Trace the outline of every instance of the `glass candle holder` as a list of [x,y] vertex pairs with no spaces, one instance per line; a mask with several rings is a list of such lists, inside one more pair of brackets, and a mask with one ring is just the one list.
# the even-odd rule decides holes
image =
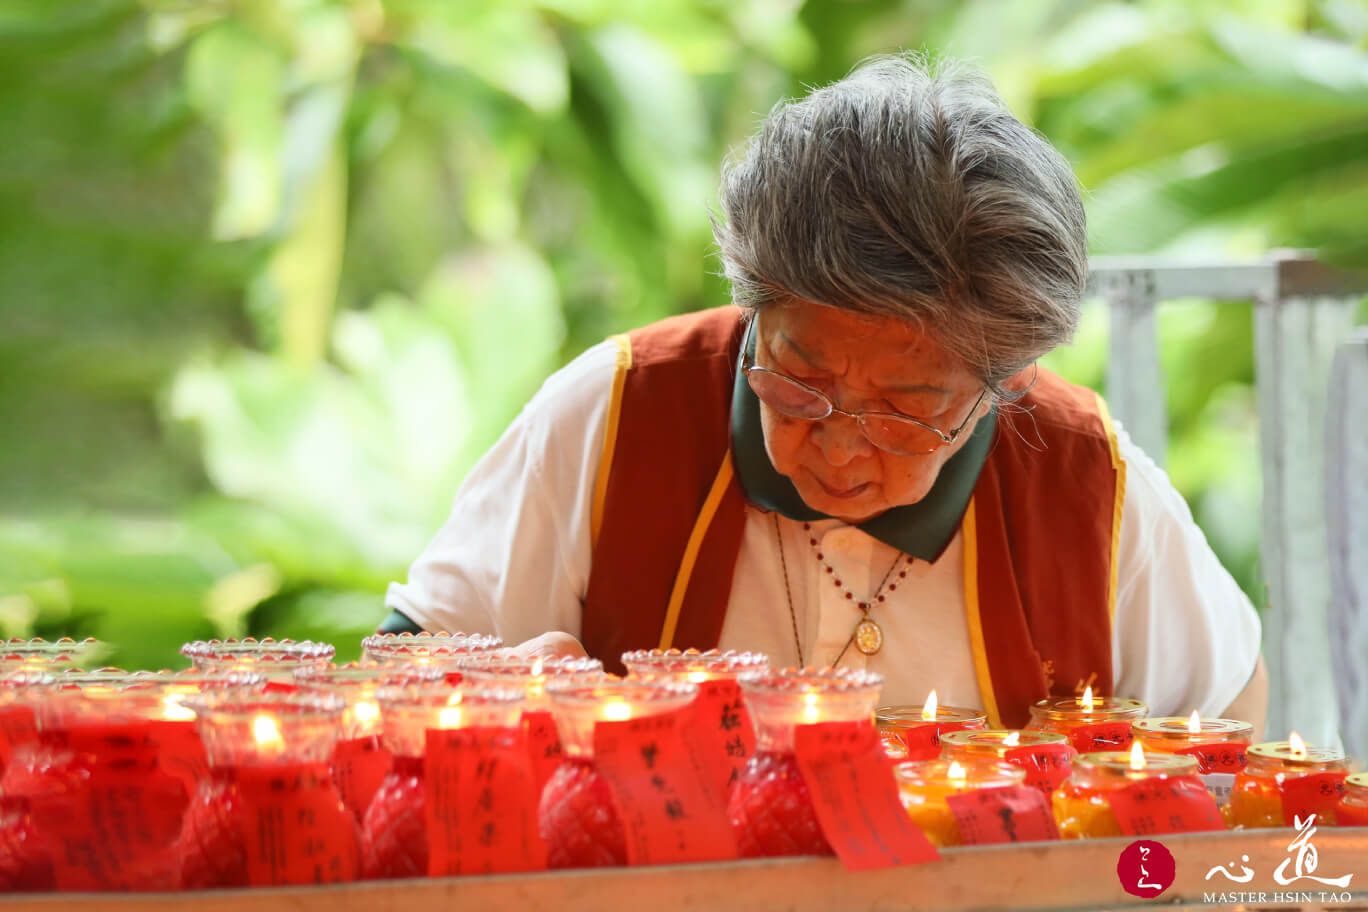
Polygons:
[[1029,729],[1060,732],[1068,737],[1072,746],[1080,753],[1120,751],[1130,748],[1133,738],[1131,727],[1134,722],[1145,717],[1148,711],[1147,706],[1139,700],[1117,697],[1092,697],[1055,696],[1039,701],[1031,707]]
[[940,739],[943,758],[964,763],[992,760],[1007,762],[1021,768],[1028,784],[1048,794],[1068,777],[1076,753],[1062,733],[1027,730],[968,730],[946,732]]
[[429,870],[429,845],[426,820],[428,798],[425,759],[428,731],[468,728],[506,728],[518,725],[522,706],[523,692],[509,688],[478,689],[439,682],[381,688],[377,693],[383,721],[383,740],[393,757],[392,766],[367,809],[362,828],[363,869],[367,878],[379,879],[428,876]]
[[105,644],[93,638],[88,638],[78,641],[67,636],[54,641],[48,641],[41,638],[25,639],[16,638],[0,641],[0,674],[27,668],[37,667],[48,671],[82,667],[96,660],[106,649]]
[[686,706],[697,697],[698,685],[657,679],[609,679],[586,683],[573,680],[553,680],[546,686],[566,757],[543,789],[539,809],[539,830],[546,847],[549,868],[622,866],[627,864],[626,835],[609,786],[596,767],[594,755],[594,730],[599,721],[621,721],[671,712]]
[[793,855],[830,855],[833,850],[824,836],[794,752],[794,728],[799,725],[822,722],[871,720],[883,681],[881,674],[845,669],[786,669],[778,671],[745,673],[738,679],[756,731],[756,750],[729,795],[728,816],[742,857]]
[[1248,764],[1237,774],[1226,817],[1232,827],[1255,828],[1294,826],[1294,817],[1305,819],[1314,812],[1319,823],[1333,825],[1336,821],[1335,811],[1345,779],[1353,770],[1352,761],[1341,751],[1308,746],[1282,741],[1257,744],[1248,749]]
[[878,707],[875,711],[875,723],[880,732],[885,751],[893,759],[926,760],[933,759],[941,754],[941,736],[951,732],[966,730],[983,730],[987,728],[986,713],[978,709],[927,704],[922,706],[898,705]]
[[721,678],[733,678],[744,672],[762,670],[769,668],[768,655],[756,652],[721,651],[714,649],[702,652],[695,649],[681,651],[677,649],[651,649],[630,651],[622,654],[621,658],[629,674],[637,677],[657,675],[698,684]]
[[344,803],[361,825],[367,808],[391,767],[392,755],[382,740],[382,720],[377,694],[381,688],[413,684],[441,682],[443,674],[439,668],[413,665],[398,667],[377,662],[362,662],[333,666],[300,668],[295,671],[295,679],[298,685],[334,694],[345,702],[338,736],[329,760],[330,773]]
[[193,710],[212,772],[197,792],[186,815],[176,854],[181,871],[181,885],[185,889],[330,883],[353,881],[359,873],[359,840],[355,822],[333,784],[327,765],[339,730],[346,703],[334,695],[307,690],[280,690],[271,682],[256,688],[204,693],[184,701]]
[[1070,778],[1055,790],[1052,797],[1053,811],[1062,839],[1100,838],[1123,835],[1120,823],[1109,800],[1112,794],[1137,782],[1148,780],[1193,776],[1197,774],[1197,761],[1193,757],[1169,754],[1145,754],[1143,768],[1133,768],[1131,752],[1110,751],[1083,754],[1074,759]]
[[153,734],[159,745],[162,767],[185,784],[188,795],[193,796],[201,783],[209,775],[208,756],[195,721],[196,713],[186,703],[205,693],[218,693],[240,688],[249,690],[263,686],[267,680],[266,675],[251,666],[225,671],[202,671],[195,669],[160,673],[156,683],[162,688],[162,707],[158,718],[151,720]]
[[269,637],[260,640],[250,638],[198,641],[185,644],[181,647],[180,653],[190,659],[194,668],[203,671],[223,671],[248,669],[259,671],[273,681],[293,683],[294,672],[303,668],[323,668],[330,664],[335,654],[335,647],[330,644],[310,641],[278,640]]
[[396,634],[390,633],[369,635],[362,640],[363,660],[389,664],[416,665],[434,665],[445,671],[455,671],[460,658],[466,654],[492,651],[502,648],[502,639],[491,635],[441,632],[417,634],[407,633]]
[[1342,826],[1368,827],[1368,771],[1348,775],[1344,781],[1345,792],[1338,805],[1336,816],[1337,825]]
[[0,770],[0,893],[41,892],[53,890],[55,884],[50,855],[34,826],[28,807],[27,792],[34,783],[33,772],[36,766],[33,756],[38,737],[34,707],[48,687],[55,682],[51,674],[32,668],[0,674],[0,760],[6,767]]
[[1236,773],[1246,765],[1248,747],[1252,741],[1253,728],[1250,723],[1238,720],[1220,719],[1199,719],[1194,723],[1191,718],[1173,717],[1154,717],[1135,721],[1132,725],[1133,734],[1146,752],[1190,755],[1196,757],[1201,774]]
[[1009,763],[978,757],[961,761],[942,757],[930,760],[901,762],[894,769],[902,804],[913,821],[936,847],[963,845],[963,839],[958,822],[948,803],[948,798],[978,789],[1019,786],[1025,782],[1026,770]]
[[37,702],[38,745],[27,768],[6,779],[7,788],[26,802],[35,832],[50,851],[55,885],[58,890],[169,890],[178,886],[173,850],[190,797],[185,782],[162,767],[158,730],[165,704],[164,674],[103,669],[92,672],[67,673],[55,678]]

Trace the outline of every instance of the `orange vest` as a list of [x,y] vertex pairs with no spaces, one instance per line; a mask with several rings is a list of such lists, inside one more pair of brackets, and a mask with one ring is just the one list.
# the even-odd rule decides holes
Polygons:
[[[745,496],[734,476],[730,445],[730,405],[743,327],[736,308],[729,306],[671,318],[618,337],[619,354],[592,512],[593,560],[583,608],[582,643],[611,670],[621,670],[620,653],[637,648],[714,648],[719,642],[745,517]],[[1126,473],[1105,406],[1097,395],[1041,369],[1036,384],[1019,404],[1030,413],[1013,417],[1020,435],[1003,418],[962,520],[967,619],[977,679],[991,726],[1020,728],[1029,720],[1029,705],[1048,695],[1077,693],[1090,683],[1096,694],[1112,694],[1111,631],[1116,592],[1117,548]]]

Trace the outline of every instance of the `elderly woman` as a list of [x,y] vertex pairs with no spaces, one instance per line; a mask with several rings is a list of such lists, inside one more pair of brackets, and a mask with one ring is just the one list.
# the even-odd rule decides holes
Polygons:
[[386,628],[494,632],[527,653],[589,652],[613,669],[626,649],[661,646],[760,650],[780,664],[869,668],[885,675],[884,702],[920,702],[934,686],[943,702],[985,707],[995,725],[1021,726],[1031,703],[1049,694],[1094,691],[1139,697],[1156,713],[1228,714],[1262,723],[1266,690],[1256,612],[1214,555],[1167,477],[1113,424],[1098,396],[1034,366],[1038,358],[1072,337],[1087,274],[1085,219],[1077,182],[1061,155],[1009,113],[984,77],[962,67],[900,56],[872,60],[841,81],[774,109],[741,158],[724,173],[716,235],[736,305],[672,318],[596,345],[551,378],[462,485],[449,520],[402,584],[390,586]]

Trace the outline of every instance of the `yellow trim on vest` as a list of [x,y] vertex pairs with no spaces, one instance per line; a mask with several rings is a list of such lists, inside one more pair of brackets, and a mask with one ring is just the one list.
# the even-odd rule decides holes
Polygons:
[[663,650],[670,648],[675,635],[684,599],[697,557],[707,531],[732,480],[734,472],[730,450],[727,451],[689,537],[683,557],[673,585],[659,642],[659,648]]
[[987,656],[980,609],[978,587],[978,563],[975,500],[972,496],[962,520],[964,571],[964,594],[971,648],[977,678],[989,726],[992,730],[1004,728],[1000,718]]
[[625,333],[609,337],[618,347],[603,446],[601,452],[591,510],[591,546],[596,547],[600,532],[608,485],[615,449],[626,375],[633,363],[631,341]]
[[1112,464],[1117,473],[1114,501],[1108,591],[1109,626],[1114,629],[1118,582],[1119,560],[1118,555],[1126,485],[1126,463],[1120,455],[1117,436],[1106,404],[1101,396],[1095,394],[1101,420],[1106,431],[1110,448]]

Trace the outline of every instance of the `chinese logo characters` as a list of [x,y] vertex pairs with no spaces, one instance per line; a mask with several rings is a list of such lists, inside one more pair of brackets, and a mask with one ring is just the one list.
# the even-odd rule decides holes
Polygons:
[[[1289,855],[1278,865],[1273,874],[1274,879],[1279,885],[1286,886],[1305,881],[1311,881],[1327,886],[1346,888],[1351,884],[1353,873],[1337,877],[1324,877],[1316,876],[1319,860],[1317,851],[1311,839],[1315,832],[1316,814],[1310,814],[1304,820],[1299,816],[1294,816],[1294,823],[1297,834],[1287,848]],[[1249,861],[1249,855],[1242,855],[1239,876],[1232,872],[1237,862],[1214,867],[1207,871],[1205,879],[1210,880],[1219,873],[1233,883],[1249,883],[1256,873],[1244,863]]]

